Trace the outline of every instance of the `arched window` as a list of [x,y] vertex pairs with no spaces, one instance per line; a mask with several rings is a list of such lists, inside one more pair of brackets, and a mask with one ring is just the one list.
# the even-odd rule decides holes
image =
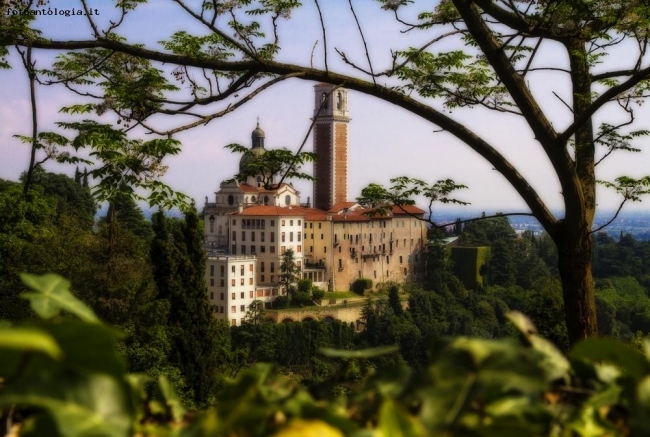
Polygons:
[[269,201],[269,197],[270,196],[266,195],[264,197],[264,204],[267,205],[268,205]]
[[328,96],[326,92],[323,92],[322,95],[321,101],[322,109],[324,109],[324,110],[328,108]]
[[337,94],[337,108],[338,110],[342,110],[343,108],[343,99],[341,91],[338,91]]
[[285,205],[290,205],[291,203],[291,197],[290,195],[286,195],[285,198]]
[[210,233],[214,233],[214,224],[215,218],[212,214],[209,218],[210,228]]
[[233,205],[234,203],[234,196],[232,195],[228,195],[228,203],[229,205]]

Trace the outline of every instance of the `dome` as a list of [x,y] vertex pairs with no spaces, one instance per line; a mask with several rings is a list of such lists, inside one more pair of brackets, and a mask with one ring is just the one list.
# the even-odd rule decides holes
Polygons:
[[241,157],[239,165],[239,173],[246,173],[248,164],[254,161],[259,157],[263,155],[267,151],[262,147],[253,147],[251,150]]
[[252,139],[259,138],[265,138],[265,134],[263,130],[259,127],[259,123],[256,128],[253,130],[252,135],[251,134]]
[[252,143],[252,148],[255,149],[260,148],[264,148],[264,141],[265,135],[264,131],[260,128],[259,124],[259,120],[256,127],[253,131],[251,135]]

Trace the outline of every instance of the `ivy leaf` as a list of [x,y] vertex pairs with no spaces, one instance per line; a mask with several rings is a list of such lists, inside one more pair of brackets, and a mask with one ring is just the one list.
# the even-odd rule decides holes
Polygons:
[[16,404],[44,410],[56,425],[60,435],[67,436],[92,436],[121,437],[130,434],[132,420],[127,408],[128,402],[127,397],[121,385],[113,378],[106,375],[79,373],[49,373],[43,372],[19,384],[9,387],[0,394],[0,405],[7,406]]
[[629,345],[618,342],[612,339],[604,338],[592,338],[579,343],[573,348],[569,354],[570,358],[581,359],[598,362],[606,362],[614,364],[618,366],[638,381],[639,380],[650,373],[650,365],[641,353]]
[[47,333],[36,329],[26,328],[0,328],[0,350],[5,349],[9,349],[21,351],[34,351],[43,353],[56,360],[62,359],[63,354],[61,349],[53,337]]
[[50,274],[39,276],[27,274],[21,274],[20,276],[23,283],[36,292],[21,293],[20,297],[29,300],[32,308],[41,318],[47,319],[55,317],[62,309],[76,315],[85,322],[95,323],[99,323],[99,320],[92,310],[82,302],[75,297],[70,291],[70,282],[55,274]]

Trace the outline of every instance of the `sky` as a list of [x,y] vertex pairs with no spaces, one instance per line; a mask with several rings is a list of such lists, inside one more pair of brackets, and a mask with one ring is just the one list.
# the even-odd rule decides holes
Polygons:
[[[457,195],[476,209],[508,211],[527,210],[523,202],[500,174],[468,147],[448,133],[438,132],[438,127],[399,108],[357,92],[350,92],[349,195],[353,200],[368,183],[388,184],[391,177],[405,175],[429,181],[451,178],[470,187]],[[163,179],[172,187],[193,197],[200,208],[206,195],[212,200],[220,181],[231,177],[237,171],[239,158],[223,148],[233,142],[250,146],[250,136],[258,118],[266,134],[266,148],[285,147],[296,151],[308,131],[313,113],[313,82],[291,79],[263,92],[252,101],[227,116],[176,136],[184,144],[181,154],[165,159],[169,169]],[[521,117],[474,108],[446,110],[450,117],[465,124],[493,145],[514,164],[553,209],[560,209],[562,204],[559,184],[546,157]],[[31,125],[28,85],[22,65],[14,53],[10,59],[14,69],[0,71],[0,178],[16,180],[29,163],[29,148],[14,138],[14,134],[30,135]],[[389,64],[391,51],[421,44],[433,36],[431,32],[401,32],[391,13],[381,10],[376,2],[353,0],[376,70]],[[198,34],[204,31],[171,1],[158,0],[143,6],[127,17],[121,33],[131,41],[159,48],[157,42],[180,30]],[[281,22],[281,61],[323,67],[323,42],[317,11],[311,2],[304,2],[305,6]],[[328,64],[331,69],[343,73],[356,74],[350,67],[343,64],[334,49],[339,48],[361,65],[367,65],[361,39],[347,1],[329,0],[320,2],[327,30]],[[528,74],[529,85],[554,125],[560,129],[570,122],[571,114],[556,95],[567,101],[571,100],[570,85],[562,73],[547,72]],[[650,173],[650,149],[647,138],[633,144],[644,150],[640,153],[612,155],[598,167],[598,179],[609,180],[621,175],[640,177]],[[40,86],[37,90],[39,124],[43,130],[55,130],[54,121],[70,121],[70,117],[58,112],[60,107],[81,101],[63,88]],[[46,16],[38,18],[38,27],[49,37],[56,39],[91,38],[85,17]],[[544,44],[537,65],[566,66],[565,55],[551,44]],[[631,66],[633,47],[623,45],[605,61],[617,67]],[[621,200],[614,194],[601,189],[598,194],[599,208],[615,209]],[[110,20],[112,11],[109,2],[98,0],[89,4],[99,10],[100,23]],[[621,122],[623,118],[620,111],[606,109],[596,115],[595,121]],[[636,113],[635,129],[650,129],[648,108],[643,106]],[[159,117],[154,120],[159,127],[170,128],[182,124],[178,118]],[[49,7],[62,9],[76,6],[78,2],[70,0],[50,0]],[[304,200],[312,195],[311,183],[295,182]],[[52,53],[37,52],[38,66],[45,66],[53,57]],[[435,46],[435,50],[463,49],[458,42]],[[49,165],[48,170],[73,174],[75,168]],[[632,205],[631,209],[648,207],[649,197],[644,205]],[[434,107],[444,110],[440,103],[431,101]],[[412,13],[422,11],[416,3]],[[311,150],[311,136],[306,149]]]

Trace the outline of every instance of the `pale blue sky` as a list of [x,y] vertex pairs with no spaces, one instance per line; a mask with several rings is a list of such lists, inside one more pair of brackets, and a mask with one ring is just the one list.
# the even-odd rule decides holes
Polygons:
[[[470,149],[447,133],[435,133],[437,127],[389,104],[355,92],[350,92],[349,103],[351,122],[349,157],[349,191],[351,199],[356,197],[364,186],[372,182],[387,183],[390,177],[406,175],[432,181],[449,177],[470,187],[461,197],[479,209],[523,209],[523,203],[500,175]],[[297,149],[309,126],[313,108],[312,83],[293,79],[264,92],[253,101],[226,117],[177,136],[183,142],[183,153],[166,160],[169,170],[165,179],[172,187],[193,196],[201,206],[205,195],[211,197],[221,180],[231,177],[240,159],[222,148],[233,141],[249,146],[251,132],[258,116],[266,135],[266,146]],[[561,206],[559,186],[548,162],[521,118],[477,109],[453,110],[450,116],[466,123],[508,157],[554,209]],[[0,178],[15,179],[28,165],[28,147],[11,138],[13,134],[30,135],[29,93],[24,71],[17,57],[12,57],[13,71],[0,71],[0,166]],[[391,49],[403,49],[420,43],[431,35],[400,34],[390,13],[380,10],[377,4],[354,0],[377,69],[387,65]],[[154,44],[177,30],[200,32],[200,27],[183,17],[183,12],[170,2],[159,0],[131,14],[122,32],[133,41]],[[319,41],[314,53],[314,65],[322,66],[322,44],[318,17],[312,3],[295,13],[290,21],[283,23],[281,60],[308,65],[314,44]],[[343,0],[322,1],[328,32],[329,68],[343,72],[353,72],[338,60],[334,47],[341,49],[362,65],[366,65],[360,39],[347,2]],[[570,119],[569,111],[553,96],[552,91],[570,101],[570,84],[558,73],[530,73],[529,80],[556,127],[566,126]],[[638,177],[650,173],[650,152],[647,138],[635,145],[645,150],[641,154],[612,156],[599,167],[598,179],[610,179],[623,174]],[[52,129],[55,121],[64,120],[66,116],[56,113],[60,107],[78,100],[62,88],[38,87],[39,119],[42,129]],[[49,37],[63,39],[90,37],[85,17],[59,17],[39,17],[39,26]],[[539,60],[561,67],[566,61],[548,44]],[[598,205],[608,209],[618,207],[618,197],[601,190]],[[609,60],[623,66],[632,61],[627,47],[623,47]],[[650,128],[648,109],[642,106],[637,113],[637,129]],[[111,10],[108,2],[96,1],[90,4],[99,9],[102,19],[108,19]],[[597,115],[596,120],[623,120],[619,112],[603,111]],[[304,200],[312,195],[310,183],[296,183]],[[158,126],[172,127],[180,124],[180,120],[158,118]],[[77,1],[51,0],[50,7],[67,8]],[[39,53],[42,66],[52,54]],[[71,173],[75,169],[49,168],[53,170]],[[447,51],[451,46],[439,46]]]

